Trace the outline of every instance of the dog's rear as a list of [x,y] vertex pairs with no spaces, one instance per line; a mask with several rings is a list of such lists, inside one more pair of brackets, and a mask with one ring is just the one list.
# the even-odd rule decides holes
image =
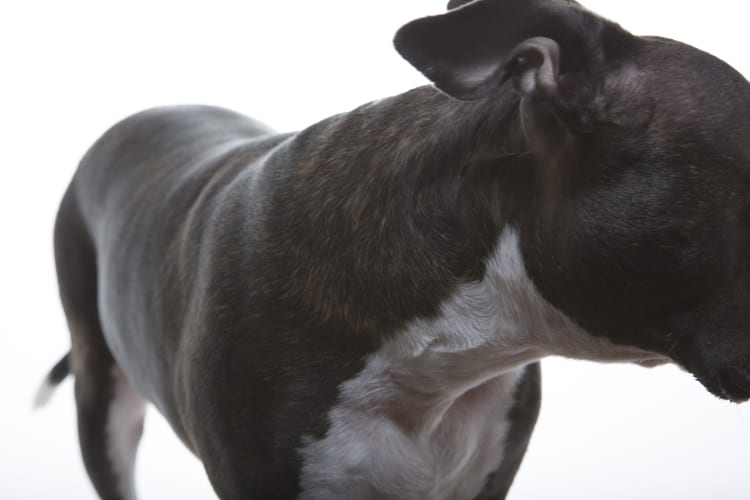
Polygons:
[[99,495],[103,498],[135,499],[133,471],[136,447],[141,434],[145,402],[128,383],[114,361],[105,341],[98,311],[96,252],[80,211],[75,194],[75,187],[71,186],[61,204],[55,228],[55,253],[60,294],[70,331],[72,348],[67,358],[75,378],[75,392],[78,415],[79,438],[85,466]]
[[[203,135],[203,142],[196,140],[196,148],[212,140],[201,123],[216,123],[221,116],[226,124],[222,133],[222,141],[232,142],[232,131],[246,140],[272,133],[268,128],[227,111],[204,107],[182,107],[152,110],[132,116],[111,129],[95,144],[84,158],[60,205],[55,225],[54,244],[59,290],[71,337],[71,351],[62,358],[48,374],[35,399],[35,406],[41,406],[49,399],[55,387],[70,373],[74,374],[79,436],[84,463],[99,495],[108,499],[135,499],[134,472],[135,455],[141,435],[146,401],[138,392],[113,356],[101,319],[98,266],[104,264],[111,255],[100,255],[103,240],[94,234],[102,224],[136,224],[134,220],[118,220],[105,217],[108,201],[118,198],[121,189],[128,191],[127,198],[142,188],[141,180],[132,178],[140,170],[149,169],[139,175],[144,181],[169,175],[168,170],[176,177],[189,175],[179,171],[180,162],[169,163],[164,157],[177,147],[169,139],[168,127],[179,128],[174,140],[180,143],[192,135]],[[157,162],[133,162],[142,153],[156,154]],[[196,157],[207,153],[207,147],[191,156]],[[129,182],[140,185],[128,192]],[[168,398],[151,398],[163,401]]]

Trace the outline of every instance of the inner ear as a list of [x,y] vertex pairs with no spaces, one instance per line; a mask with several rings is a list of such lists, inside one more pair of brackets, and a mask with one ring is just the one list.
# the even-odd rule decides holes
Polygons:
[[543,96],[549,98],[555,97],[558,92],[558,85],[560,54],[560,46],[553,40],[542,37],[537,37],[525,41],[516,48],[511,57],[508,66],[515,88],[524,95],[532,97]]

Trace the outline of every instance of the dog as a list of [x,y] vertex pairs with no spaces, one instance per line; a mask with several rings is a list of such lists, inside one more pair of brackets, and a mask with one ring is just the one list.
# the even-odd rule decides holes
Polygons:
[[712,55],[669,39],[636,36],[570,0],[452,0],[446,13],[412,21],[396,33],[395,49],[434,84],[336,115],[295,134],[277,134],[261,123],[227,110],[207,107],[171,107],[145,111],[116,124],[86,153],[58,211],[54,239],[60,295],[71,333],[71,350],[48,375],[40,401],[69,373],[74,375],[81,451],[97,493],[104,499],[135,499],[134,462],[147,401],[159,409],[188,448],[199,457],[218,496],[224,499],[504,499],[523,457],[540,408],[540,359],[552,355],[588,360],[680,365],[718,397],[741,403],[750,398],[750,262],[750,99],[750,83]]

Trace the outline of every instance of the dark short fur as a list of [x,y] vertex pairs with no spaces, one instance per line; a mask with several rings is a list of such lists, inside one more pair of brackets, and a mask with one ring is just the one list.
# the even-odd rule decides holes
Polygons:
[[[432,317],[458,286],[481,278],[501,231],[510,224],[519,228],[526,269],[542,295],[591,334],[665,355],[687,368],[715,395],[737,401],[750,398],[750,339],[745,330],[750,321],[750,176],[750,84],[720,60],[683,44],[659,38],[640,38],[566,0],[479,0],[442,15],[415,21],[402,29],[395,40],[398,50],[440,88],[424,87],[325,120],[297,134],[278,135],[256,122],[229,111],[202,106],[159,109],[137,114],[113,127],[88,151],[63,201],[56,225],[55,246],[61,294],[72,335],[72,362],[84,459],[100,496],[119,499],[101,442],[112,386],[110,371],[116,362],[137,389],[163,413],[186,445],[202,459],[215,490],[223,498],[290,498],[297,495],[302,436],[322,437],[328,428],[327,412],[337,401],[339,385],[361,371],[366,357],[413,319]],[[504,498],[522,458],[537,415],[540,395],[538,366],[530,365],[509,414],[512,430],[501,469],[489,477],[483,498]],[[479,76],[471,73],[477,61],[496,70]],[[544,66],[554,68],[554,88],[545,79]]]

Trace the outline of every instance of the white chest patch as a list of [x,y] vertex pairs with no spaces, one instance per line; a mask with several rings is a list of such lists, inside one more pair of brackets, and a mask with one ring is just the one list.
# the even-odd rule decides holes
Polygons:
[[514,402],[514,390],[525,365],[550,354],[601,361],[639,361],[656,359],[655,355],[633,347],[619,346],[588,334],[543,299],[526,274],[515,229],[504,230],[482,280],[461,286],[441,307],[440,315],[435,319],[414,321],[369,358],[363,371],[341,385],[338,403],[329,413],[330,427],[323,439],[306,443],[302,450],[301,499],[406,499],[455,500],[475,498],[481,491],[489,474],[500,466],[508,426],[507,415]]

